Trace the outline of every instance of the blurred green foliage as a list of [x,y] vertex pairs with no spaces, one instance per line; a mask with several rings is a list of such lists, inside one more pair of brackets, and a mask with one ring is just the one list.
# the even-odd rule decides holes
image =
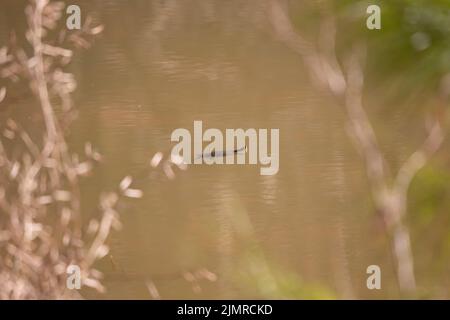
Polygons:
[[445,168],[429,165],[418,173],[418,174],[413,181],[409,191],[409,205],[412,222],[421,226],[426,226],[432,223],[433,221],[439,213],[446,213],[447,208],[450,208],[450,173]]
[[[350,0],[329,0],[329,4],[337,22],[337,49],[339,58],[344,58],[355,43],[367,43],[366,76],[370,88],[379,88],[389,98],[399,101],[405,101],[405,97],[412,101],[417,99],[423,101],[431,94],[436,94],[442,76],[450,72],[450,0],[364,0],[360,1]],[[317,38],[320,29],[319,25],[323,18],[326,5],[315,1],[298,2],[290,0],[289,5],[290,17],[295,27],[303,36],[312,40]],[[369,30],[366,26],[366,21],[369,15],[366,11],[369,5],[379,5],[381,12],[381,30]]]
[[420,293],[422,298],[430,298],[443,295],[434,283],[444,283],[448,282],[447,273],[448,275],[450,256],[450,231],[448,227],[450,223],[450,174],[447,168],[436,165],[429,165],[419,172],[413,181],[409,191],[408,216],[409,224],[411,228],[413,245],[416,255],[417,278],[421,280],[422,285]]
[[[347,32],[337,32],[341,36],[340,49],[344,50],[353,43],[363,40],[368,44],[367,71],[372,87],[382,86],[383,90],[390,87],[389,93],[392,98],[403,98],[407,97],[422,100],[426,99],[430,93],[436,93],[441,77],[450,71],[450,0],[380,0],[378,1],[334,1],[337,8],[339,23],[339,29]],[[381,30],[370,30],[365,27],[367,16],[366,9],[371,3],[379,6],[381,10]]]
[[303,280],[295,270],[290,271],[283,267],[273,259],[267,258],[259,242],[249,215],[247,211],[239,201],[229,201],[224,207],[232,225],[236,239],[242,244],[242,250],[236,263],[235,270],[232,275],[236,286],[254,298],[256,293],[258,298],[269,299],[336,299],[336,295],[331,289],[320,284],[307,282]]

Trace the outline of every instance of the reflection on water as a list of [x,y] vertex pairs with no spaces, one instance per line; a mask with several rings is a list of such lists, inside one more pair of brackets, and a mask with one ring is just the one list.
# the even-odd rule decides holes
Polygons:
[[[143,199],[127,203],[122,210],[123,229],[111,238],[112,256],[100,263],[99,268],[105,272],[106,296],[95,296],[111,298],[150,298],[148,284],[153,283],[162,298],[336,297],[352,298],[395,297],[398,293],[388,243],[372,212],[363,165],[346,135],[344,114],[330,100],[313,89],[300,59],[272,37],[265,25],[263,8],[254,1],[136,1],[126,2],[98,1],[94,4],[81,3],[86,8],[97,13],[105,25],[104,36],[72,66],[78,81],[77,102],[79,117],[71,130],[70,141],[75,148],[81,148],[85,141],[92,141],[104,155],[104,166],[86,183],[85,190],[100,189],[117,184],[124,175],[141,171],[157,151],[168,153],[171,147],[170,134],[175,128],[191,128],[194,120],[202,120],[207,128],[280,128],[280,170],[275,176],[260,176],[258,166],[192,166],[186,171],[177,173],[174,181],[159,173],[142,179]],[[416,145],[406,133],[409,128],[399,127],[395,117],[375,120],[374,126],[382,131],[389,160],[404,159],[411,145]],[[366,289],[366,267],[371,264],[380,265],[383,271],[383,290],[375,293]],[[92,291],[86,291],[86,297],[94,297]]]

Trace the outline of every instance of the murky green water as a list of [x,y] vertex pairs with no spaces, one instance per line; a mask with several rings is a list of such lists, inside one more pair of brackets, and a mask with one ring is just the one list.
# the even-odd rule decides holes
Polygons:
[[[106,295],[99,296],[90,291],[85,292],[86,297],[107,298],[151,298],[146,283],[153,283],[162,298],[222,298],[295,297],[388,298],[399,297],[389,243],[372,209],[364,166],[345,131],[345,114],[330,99],[313,88],[300,58],[274,38],[267,24],[263,7],[256,1],[136,1],[129,2],[99,1],[84,5],[83,10],[95,12],[105,26],[105,31],[92,48],[78,56],[71,67],[79,83],[75,96],[80,115],[73,125],[69,139],[74,148],[81,150],[85,141],[91,141],[103,154],[104,162],[95,175],[84,182],[84,189],[87,196],[93,191],[114,188],[125,175],[142,171],[156,152],[168,153],[171,147],[170,134],[176,127],[192,130],[193,120],[202,120],[205,128],[280,128],[280,170],[275,176],[260,176],[258,166],[191,166],[185,171],[176,170],[176,178],[170,181],[160,169],[136,184],[145,192],[142,199],[127,202],[121,211],[122,230],[114,233],[110,242],[112,258],[102,260],[98,267],[105,273]],[[394,166],[403,161],[420,141],[420,133],[411,134],[411,130],[421,119],[411,115],[407,121],[397,111],[381,112],[376,107],[369,111],[387,157]],[[419,262],[417,268],[418,282],[429,291],[448,297],[445,283],[434,278],[443,274],[430,271],[430,264]],[[380,265],[383,275],[382,290],[372,292],[366,288],[366,267],[372,264]],[[187,272],[195,273],[204,268],[216,276],[191,282]],[[416,250],[415,261],[429,261],[423,251]]]

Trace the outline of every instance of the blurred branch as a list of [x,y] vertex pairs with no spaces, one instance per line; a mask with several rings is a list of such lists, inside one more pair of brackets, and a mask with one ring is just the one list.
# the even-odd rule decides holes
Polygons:
[[386,163],[376,139],[376,134],[364,109],[362,101],[364,79],[364,75],[359,61],[365,56],[364,47],[356,45],[352,50],[347,60],[345,73],[339,63],[335,50],[336,28],[334,19],[325,5],[321,7],[324,18],[321,24],[318,46],[309,42],[295,31],[281,0],[267,0],[267,14],[272,25],[276,37],[300,55],[315,84],[321,89],[330,92],[346,111],[349,124],[349,134],[353,139],[364,160],[376,209],[381,213],[384,219],[387,232],[392,236],[393,253],[396,260],[398,281],[401,291],[406,294],[415,294],[416,285],[409,231],[402,219],[406,213],[407,191],[414,176],[429,160],[432,155],[440,148],[444,137],[442,128],[438,120],[434,121],[422,146],[412,154],[408,160],[401,166],[393,184],[385,169]]
[[[43,130],[31,136],[17,120],[7,119],[0,143],[0,261],[0,299],[58,298],[79,297],[66,289],[67,266],[74,264],[81,268],[82,285],[104,291],[100,281],[102,274],[93,268],[94,262],[108,253],[109,248],[105,244],[112,228],[121,227],[115,209],[118,195],[127,195],[129,185],[118,192],[112,192],[101,197],[101,220],[90,220],[88,230],[82,229],[79,177],[88,174],[100,157],[90,144],[85,145],[86,160],[81,162],[79,154],[70,154],[65,138],[65,133],[55,112],[56,107],[49,90],[51,86],[63,107],[61,114],[65,117],[70,111],[71,99],[70,95],[76,85],[72,75],[61,70],[60,65],[69,63],[72,56],[72,50],[48,44],[64,7],[63,3],[44,0],[32,0],[25,10],[28,26],[26,37],[31,46],[31,56],[27,57],[26,50],[15,46],[0,48],[0,76],[15,82],[21,78],[25,79],[36,96],[44,124]],[[84,33],[92,35],[102,30],[90,26],[76,36],[82,37]],[[12,144],[3,143],[4,138],[11,140]]]

